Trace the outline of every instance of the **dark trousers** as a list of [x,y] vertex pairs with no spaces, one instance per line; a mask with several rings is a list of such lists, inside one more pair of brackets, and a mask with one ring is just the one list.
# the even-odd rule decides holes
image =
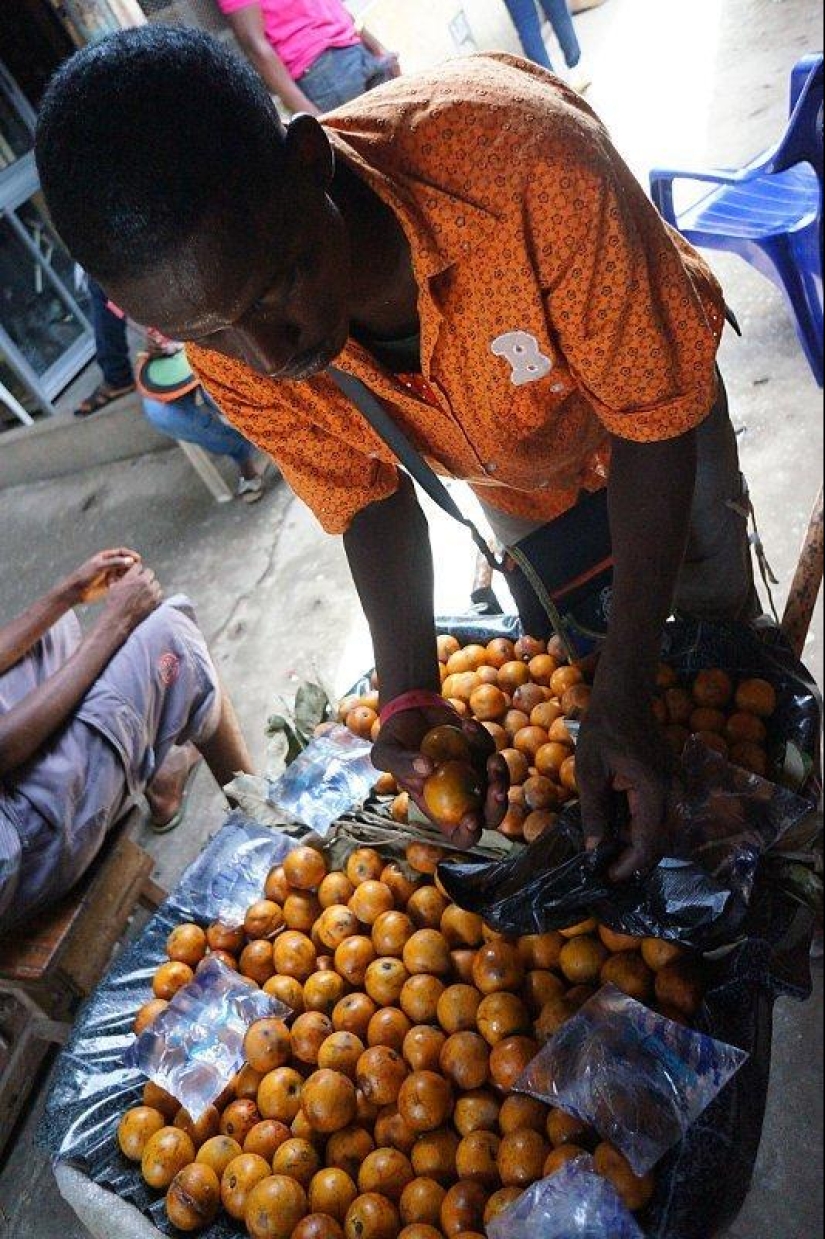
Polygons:
[[89,291],[91,306],[91,318],[95,336],[96,358],[106,384],[113,388],[122,388],[134,383],[132,367],[127,345],[126,320],[113,313],[108,307],[108,299],[102,288],[90,277],[89,282]]

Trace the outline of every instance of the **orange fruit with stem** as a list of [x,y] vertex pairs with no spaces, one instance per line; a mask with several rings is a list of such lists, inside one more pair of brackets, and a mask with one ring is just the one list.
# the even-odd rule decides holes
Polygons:
[[412,1166],[417,1176],[432,1178],[446,1187],[455,1180],[456,1174],[455,1162],[459,1139],[455,1131],[448,1127],[443,1127],[436,1130],[419,1134],[411,1153]]
[[306,1216],[307,1208],[306,1194],[301,1184],[286,1176],[274,1174],[255,1185],[249,1195],[244,1219],[251,1239],[290,1239],[302,1219]]
[[399,1091],[397,1102],[398,1111],[413,1130],[420,1133],[432,1131],[442,1127],[452,1112],[453,1104],[453,1096],[451,1086],[443,1076],[431,1071],[418,1071],[407,1076]]
[[256,1154],[245,1153],[233,1159],[226,1167],[221,1178],[221,1204],[230,1217],[243,1221],[249,1197],[255,1186],[271,1175],[271,1167],[268,1161]]
[[388,1198],[378,1193],[368,1193],[358,1196],[347,1212],[344,1227],[346,1239],[396,1239],[401,1228],[397,1208]]

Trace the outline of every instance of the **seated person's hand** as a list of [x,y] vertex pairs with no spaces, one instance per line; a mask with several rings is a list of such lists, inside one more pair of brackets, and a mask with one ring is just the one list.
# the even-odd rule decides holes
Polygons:
[[466,814],[452,831],[441,822],[436,823],[458,848],[469,848],[477,841],[483,829],[497,827],[504,818],[507,808],[508,771],[505,761],[496,751],[492,737],[482,725],[474,720],[462,719],[445,701],[444,706],[404,710],[394,715],[382,726],[373,750],[372,761],[377,768],[391,773],[425,815],[431,818],[423,799],[424,784],[435,769],[435,763],[420,752],[421,742],[430,730],[445,724],[460,729],[469,747],[472,765],[485,792],[485,799],[481,809]]
[[133,565],[141,563],[141,557],[139,553],[128,548],[122,547],[100,551],[79,567],[67,578],[64,587],[71,606],[97,601],[103,598],[113,583],[122,577]]
[[126,633],[130,633],[160,605],[163,596],[161,588],[153,572],[141,563],[136,563],[111,584],[108,590],[104,615],[107,623],[120,624]]

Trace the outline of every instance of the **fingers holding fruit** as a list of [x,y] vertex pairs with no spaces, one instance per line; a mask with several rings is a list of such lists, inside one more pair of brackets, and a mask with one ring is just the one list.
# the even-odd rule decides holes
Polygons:
[[489,732],[475,720],[462,720],[449,706],[402,711],[391,717],[382,728],[373,751],[373,762],[379,768],[390,772],[423,812],[438,825],[458,848],[473,846],[485,826],[495,828],[503,818],[507,807],[508,769],[505,761],[496,751],[494,741]]

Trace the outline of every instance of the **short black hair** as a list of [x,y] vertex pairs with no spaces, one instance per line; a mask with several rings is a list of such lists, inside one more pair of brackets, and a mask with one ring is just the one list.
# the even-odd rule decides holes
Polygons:
[[75,259],[105,284],[106,280],[141,275],[155,268],[195,234],[205,217],[218,217],[223,207],[244,217],[277,183],[284,132],[273,102],[255,71],[240,57],[203,32],[151,24],[116,33],[76,53],[57,71],[44,96],[37,127],[36,157],[43,190],[55,226]]

